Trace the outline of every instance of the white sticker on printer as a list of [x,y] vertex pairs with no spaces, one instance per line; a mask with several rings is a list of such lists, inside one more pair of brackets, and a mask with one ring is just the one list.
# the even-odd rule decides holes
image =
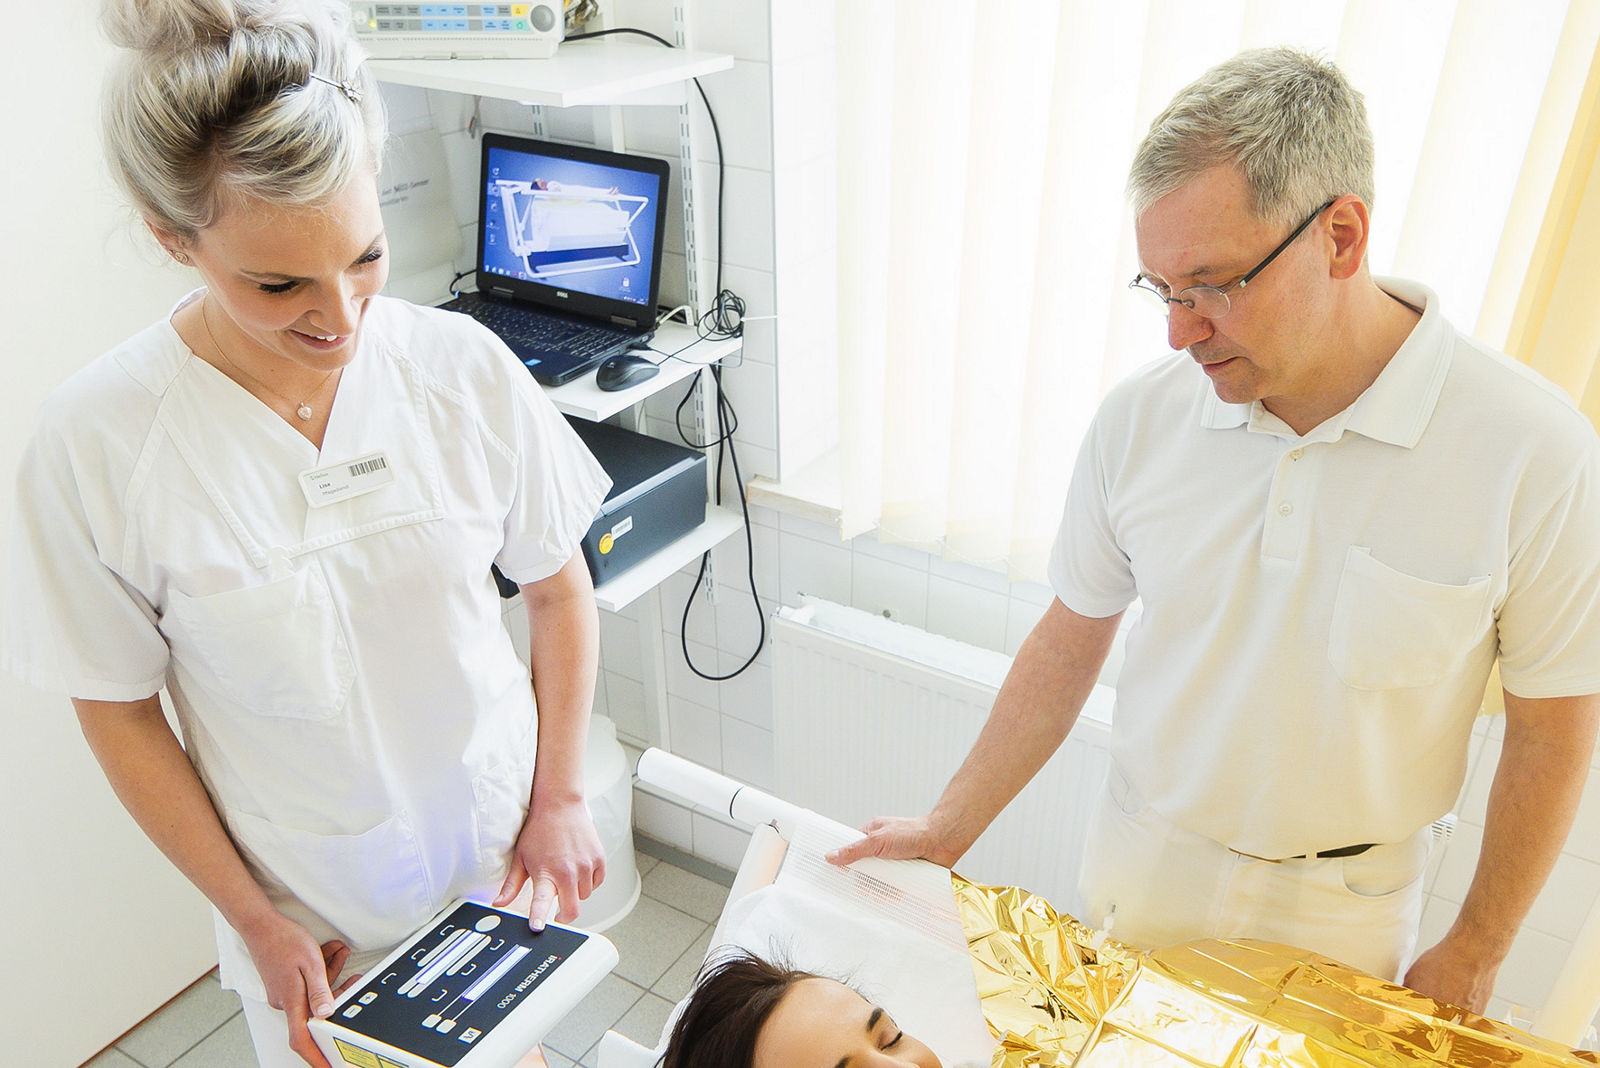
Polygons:
[[631,514],[613,526],[610,532],[613,540],[617,539],[629,532],[632,528],[633,524],[633,520]]

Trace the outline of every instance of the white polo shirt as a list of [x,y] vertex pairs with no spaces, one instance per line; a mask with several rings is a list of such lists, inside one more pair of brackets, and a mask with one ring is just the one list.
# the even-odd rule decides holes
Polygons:
[[1244,852],[1269,857],[1403,838],[1450,809],[1464,779],[1469,735],[1495,657],[1508,691],[1531,699],[1600,692],[1600,440],[1566,395],[1530,370],[1460,334],[1439,315],[1436,295],[1414,283],[1380,278],[1381,287],[1425,313],[1376,381],[1349,408],[1301,437],[1259,404],[1222,403],[1186,352],[1138,370],[1105,398],[1079,455],[1050,566],[1051,585],[1066,606],[1087,617],[1109,617],[1139,598],[1143,612],[1128,635],[1114,718],[1112,756],[1137,790],[1168,820]]

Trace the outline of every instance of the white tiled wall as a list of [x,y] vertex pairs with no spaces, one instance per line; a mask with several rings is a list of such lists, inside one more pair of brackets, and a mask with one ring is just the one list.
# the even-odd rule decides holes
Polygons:
[[[1543,1004],[1591,907],[1600,896],[1600,753],[1598,749],[1591,764],[1589,782],[1564,850],[1546,886],[1532,908],[1501,971],[1489,1015],[1504,1019],[1513,1014],[1527,1020]],[[1433,857],[1419,945],[1431,945],[1448,930],[1470,883],[1482,840],[1484,815],[1493,774],[1500,755],[1503,719],[1481,720],[1474,737],[1469,778],[1457,810],[1460,820],[1452,837]]]

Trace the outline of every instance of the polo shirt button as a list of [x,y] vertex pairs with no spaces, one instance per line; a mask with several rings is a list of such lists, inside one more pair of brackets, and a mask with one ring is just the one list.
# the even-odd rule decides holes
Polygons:
[[1280,504],[1278,507],[1279,514],[1286,517],[1292,514],[1293,508],[1290,503],[1285,502]]
[[1297,461],[1303,456],[1304,450],[1303,448],[1297,448],[1290,453],[1290,458],[1295,461]]

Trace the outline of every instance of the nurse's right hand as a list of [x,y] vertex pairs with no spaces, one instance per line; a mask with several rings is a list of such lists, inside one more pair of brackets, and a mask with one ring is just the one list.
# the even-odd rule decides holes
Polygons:
[[285,1013],[288,1025],[288,1044],[291,1050],[315,1068],[331,1068],[316,1045],[307,1025],[312,1016],[324,1018],[332,1014],[335,998],[360,977],[355,975],[333,989],[351,950],[337,939],[319,946],[308,930],[276,911],[260,927],[242,935],[265,986],[269,1006]]

